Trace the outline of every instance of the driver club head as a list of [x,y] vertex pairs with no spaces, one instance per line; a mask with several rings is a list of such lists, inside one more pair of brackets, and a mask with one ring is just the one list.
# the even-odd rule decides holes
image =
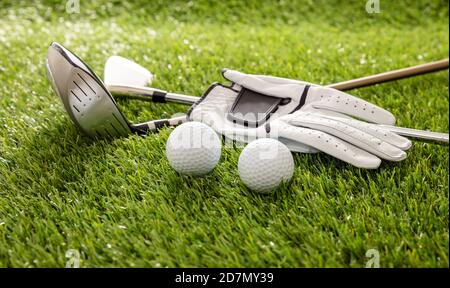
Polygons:
[[125,136],[132,133],[130,125],[123,115],[119,110],[115,101],[100,79],[95,74],[81,59],[58,43],[54,42],[49,46],[46,60],[47,76],[55,92],[61,99],[65,108],[71,119],[78,128],[87,135],[93,137],[114,137]]

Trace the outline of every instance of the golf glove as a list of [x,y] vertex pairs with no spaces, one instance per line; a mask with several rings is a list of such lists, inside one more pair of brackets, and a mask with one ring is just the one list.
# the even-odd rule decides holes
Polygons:
[[[217,132],[228,138],[241,142],[249,142],[257,138],[268,137],[277,139],[287,145],[291,151],[309,153],[321,151],[358,167],[372,169],[377,168],[382,160],[399,161],[406,158],[405,151],[412,145],[409,140],[376,125],[381,124],[393,125],[396,119],[390,112],[368,102],[335,89],[301,81],[262,75],[254,75],[223,69],[223,77],[232,82],[231,87],[216,83],[208,89],[197,103],[192,106],[188,113],[189,120],[202,122],[210,126]],[[354,119],[357,118],[371,123]]]

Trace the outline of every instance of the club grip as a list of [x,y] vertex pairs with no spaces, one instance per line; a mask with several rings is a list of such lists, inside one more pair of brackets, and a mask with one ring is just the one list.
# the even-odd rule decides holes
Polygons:
[[133,124],[131,125],[131,129],[136,133],[140,134],[144,134],[148,132],[156,131],[164,127],[169,126],[176,126],[181,124],[187,121],[187,117],[188,116],[185,115],[181,116],[168,119],[163,119],[150,121],[143,123],[137,124]]

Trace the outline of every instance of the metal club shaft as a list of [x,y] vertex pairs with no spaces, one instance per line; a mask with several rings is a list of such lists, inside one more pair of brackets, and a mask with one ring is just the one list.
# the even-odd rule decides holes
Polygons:
[[449,59],[444,59],[442,60],[428,63],[424,64],[401,69],[395,70],[373,75],[350,80],[328,85],[330,87],[335,89],[344,91],[377,84],[392,81],[423,74],[444,70],[449,68]]

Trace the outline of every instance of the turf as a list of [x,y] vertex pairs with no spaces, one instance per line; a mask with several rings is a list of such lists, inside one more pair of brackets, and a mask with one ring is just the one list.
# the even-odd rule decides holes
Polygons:
[[[130,58],[150,69],[157,76],[153,86],[198,96],[213,82],[224,82],[220,75],[221,68],[226,67],[253,73],[269,74],[325,84],[445,58],[448,54],[448,1],[381,1],[381,14],[366,14],[364,1],[263,1],[227,1],[214,7],[207,1],[174,2],[154,1],[137,1],[130,3],[106,1],[80,1],[80,14],[65,14],[65,1],[3,1],[0,5],[0,196],[0,267],[65,267],[67,249],[75,249],[81,254],[81,267],[364,267],[369,259],[365,253],[370,249],[378,249],[381,267],[449,267],[448,146],[415,142],[404,162],[385,164],[373,171],[358,169],[325,155],[295,154],[295,172],[292,182],[267,196],[251,193],[240,181],[236,171],[240,148],[224,148],[220,163],[212,173],[203,178],[181,176],[171,170],[165,157],[165,143],[171,128],[143,137],[136,136],[108,141],[93,141],[81,135],[73,126],[46,80],[44,65],[46,49],[52,41],[58,41],[77,53],[100,74],[108,56],[115,54]],[[448,132],[448,70],[433,74],[350,91],[355,95],[388,109],[396,115],[399,126]],[[184,105],[143,103],[118,98],[119,105],[129,119],[137,121],[167,117],[187,109]]]

